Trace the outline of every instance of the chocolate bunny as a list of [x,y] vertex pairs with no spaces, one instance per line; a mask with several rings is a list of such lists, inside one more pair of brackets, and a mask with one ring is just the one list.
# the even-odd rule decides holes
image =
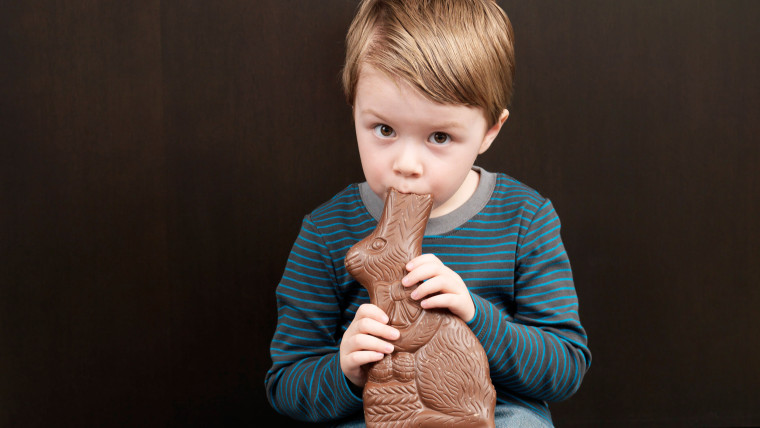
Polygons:
[[420,255],[425,228],[432,208],[432,197],[427,195],[404,194],[390,188],[381,218],[375,230],[347,252],[345,262],[348,272],[368,290],[371,303],[381,307],[389,317],[389,324],[400,331],[400,338],[392,342],[396,349],[380,361],[366,365],[368,379],[363,392],[365,420],[368,427],[439,427],[444,426],[471,427],[493,427],[496,396],[490,377],[489,366],[485,352],[472,331],[460,318],[445,310],[425,310],[409,295],[418,286],[404,287],[400,281],[407,273],[405,266],[408,261]]

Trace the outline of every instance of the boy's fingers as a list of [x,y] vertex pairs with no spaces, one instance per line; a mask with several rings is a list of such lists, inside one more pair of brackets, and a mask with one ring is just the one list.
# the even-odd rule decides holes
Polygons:
[[395,328],[371,318],[365,318],[358,321],[358,329],[360,333],[368,334],[373,336],[382,337],[392,341],[399,337],[399,331]]
[[421,301],[421,306],[426,309],[437,308],[451,308],[455,302],[456,296],[451,294],[440,294]]
[[439,276],[428,280],[422,283],[418,288],[413,291],[411,295],[412,299],[418,300],[424,298],[424,297],[434,293],[443,291],[444,282],[444,278]]
[[446,308],[450,310],[464,321],[469,322],[474,317],[475,311],[474,304],[461,299],[461,296],[453,294],[440,294],[431,297],[420,302],[421,306],[426,309],[439,308]]
[[444,266],[439,262],[426,262],[426,263],[415,265],[414,269],[409,272],[402,280],[402,284],[407,287],[432,278],[443,273]]
[[354,346],[355,352],[366,351],[372,351],[385,354],[393,352],[393,345],[377,337],[366,334],[359,334],[354,337],[355,347]]
[[348,357],[351,361],[353,365],[357,366],[357,367],[365,364],[378,361],[382,359],[385,354],[373,351],[358,351],[351,353]]
[[433,254],[423,254],[413,259],[407,263],[406,268],[410,271],[426,263],[439,262],[440,264],[440,260]]
[[377,306],[372,304],[365,303],[359,307],[355,316],[355,319],[370,318],[384,324],[388,323],[389,319],[385,312]]

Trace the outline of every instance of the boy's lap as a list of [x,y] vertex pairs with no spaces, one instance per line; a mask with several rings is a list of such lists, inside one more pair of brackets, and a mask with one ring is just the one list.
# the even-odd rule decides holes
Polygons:
[[[497,428],[517,427],[522,428],[550,428],[554,426],[535,413],[521,406],[510,404],[497,404],[495,411],[495,424]],[[342,422],[333,426],[339,428],[362,428],[366,427],[362,416],[358,418]]]
[[526,428],[551,428],[553,425],[534,412],[521,406],[510,404],[498,404],[495,410],[495,424],[497,428],[515,427]]

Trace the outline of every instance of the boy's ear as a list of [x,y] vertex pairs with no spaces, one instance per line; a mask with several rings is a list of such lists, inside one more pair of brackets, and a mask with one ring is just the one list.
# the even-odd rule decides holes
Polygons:
[[499,117],[497,121],[486,133],[483,141],[479,150],[478,154],[481,154],[488,150],[490,146],[495,139],[509,115],[509,111],[506,109],[504,109]]

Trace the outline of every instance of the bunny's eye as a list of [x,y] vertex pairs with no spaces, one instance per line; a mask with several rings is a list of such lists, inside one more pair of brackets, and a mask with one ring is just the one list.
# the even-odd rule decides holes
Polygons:
[[384,248],[386,244],[386,241],[382,238],[375,238],[370,246],[373,250],[380,250]]

